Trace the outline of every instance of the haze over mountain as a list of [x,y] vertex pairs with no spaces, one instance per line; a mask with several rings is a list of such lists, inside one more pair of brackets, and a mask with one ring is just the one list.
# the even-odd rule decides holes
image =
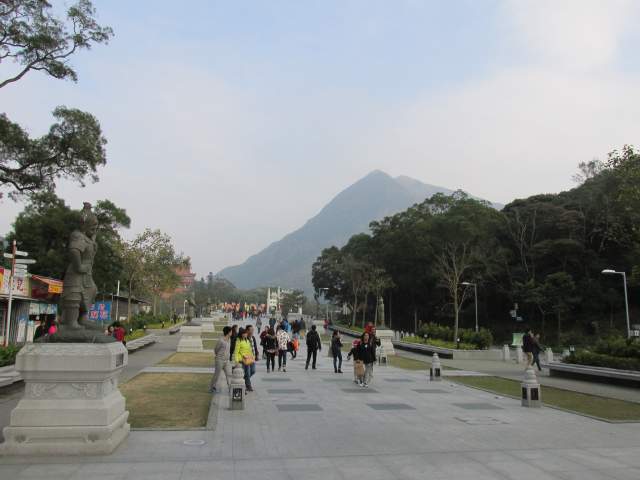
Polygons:
[[[421,202],[436,193],[452,194],[453,190],[423,183],[410,177],[402,176],[394,178],[379,170],[375,170],[341,192],[334,198],[315,216],[306,222],[302,227],[270,245],[241,264],[223,269],[218,274],[234,283],[237,287],[246,289],[269,285],[303,289],[307,293],[312,292],[311,273],[311,266],[323,249],[333,245],[340,247],[344,245],[352,235],[368,231],[370,222],[404,210],[416,203]],[[497,209],[501,206],[494,204]]]

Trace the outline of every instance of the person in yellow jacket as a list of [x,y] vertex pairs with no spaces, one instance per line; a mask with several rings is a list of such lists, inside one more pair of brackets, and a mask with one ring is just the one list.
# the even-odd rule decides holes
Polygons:
[[243,366],[246,392],[252,392],[253,390],[251,383],[251,378],[255,373],[255,360],[252,340],[248,338],[248,334],[247,330],[241,328],[239,331],[236,343],[233,357],[235,362]]

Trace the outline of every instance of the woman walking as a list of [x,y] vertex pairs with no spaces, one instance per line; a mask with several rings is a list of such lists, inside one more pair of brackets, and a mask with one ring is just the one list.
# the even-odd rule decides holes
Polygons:
[[278,371],[281,371],[281,369],[286,373],[286,368],[287,352],[289,348],[290,336],[282,326],[279,326],[276,336],[277,340],[278,350]]
[[264,350],[266,359],[267,367],[267,373],[275,370],[275,356],[278,351],[278,343],[273,328],[269,328],[265,337],[264,342]]
[[239,331],[235,346],[234,357],[235,362],[242,365],[244,370],[244,376],[246,392],[254,392],[251,383],[251,378],[255,373],[255,361],[253,343],[248,337],[248,331],[242,328]]
[[364,363],[364,373],[363,378],[360,379],[360,386],[367,388],[371,381],[373,374],[373,365],[376,359],[375,352],[376,343],[372,342],[369,333],[365,332],[361,337],[361,341],[357,348],[357,360],[358,360]]
[[341,369],[342,363],[342,344],[340,334],[337,330],[334,330],[332,335],[331,344],[331,352],[333,359],[334,373],[343,373]]

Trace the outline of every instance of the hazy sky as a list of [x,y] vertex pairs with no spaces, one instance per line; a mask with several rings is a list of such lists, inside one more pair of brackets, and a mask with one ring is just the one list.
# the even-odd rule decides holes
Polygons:
[[[50,112],[59,104],[85,109],[98,117],[108,140],[108,165],[99,172],[101,182],[82,188],[61,183],[58,194],[75,207],[107,197],[126,209],[133,220],[128,238],[150,226],[171,234],[178,249],[191,256],[198,276],[239,262],[301,225],[343,188],[375,169],[474,194],[501,203],[540,192],[555,192],[572,187],[571,177],[580,161],[601,157],[626,143],[640,144],[640,60],[640,2],[632,0],[439,1],[363,0],[162,1],[96,0],[99,20],[115,29],[114,40],[75,57],[79,83],[56,81],[36,72],[0,92],[0,109],[35,135],[43,134],[51,122]],[[5,199],[0,205],[0,232],[6,232],[21,206]]]

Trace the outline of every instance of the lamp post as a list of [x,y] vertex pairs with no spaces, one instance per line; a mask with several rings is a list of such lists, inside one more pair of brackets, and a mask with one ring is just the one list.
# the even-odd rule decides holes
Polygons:
[[[326,318],[328,322],[329,320],[329,305],[327,301],[326,306]],[[330,290],[326,287],[324,287],[319,289],[322,293],[322,291],[326,291]],[[326,294],[322,294],[325,296],[325,302],[326,300]]]
[[603,274],[617,274],[622,275],[623,279],[624,288],[625,308],[626,317],[627,333],[627,338],[631,338],[630,322],[629,313],[628,301],[627,286],[626,275],[625,271],[619,272],[612,269],[606,269],[601,272]]
[[183,303],[183,320],[186,320],[186,304],[188,303],[186,299],[185,299]]
[[478,319],[478,312],[477,291],[477,284],[469,282],[462,282],[461,285],[468,286],[473,286],[474,288],[474,293],[475,315],[475,330],[476,334],[479,330]]

